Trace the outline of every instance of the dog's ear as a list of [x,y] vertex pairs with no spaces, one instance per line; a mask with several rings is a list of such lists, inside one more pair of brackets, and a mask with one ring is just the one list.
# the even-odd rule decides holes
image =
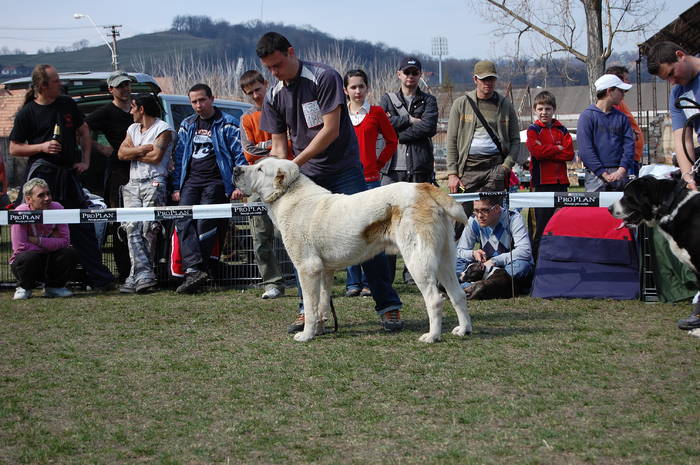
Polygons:
[[277,199],[286,192],[289,187],[299,176],[299,166],[292,162],[288,161],[277,166],[273,181],[273,189],[271,193],[264,198],[265,202],[270,203]]
[[285,163],[284,166],[279,167],[275,176],[274,185],[276,190],[286,191],[290,184],[298,178],[299,174],[299,167],[294,163]]

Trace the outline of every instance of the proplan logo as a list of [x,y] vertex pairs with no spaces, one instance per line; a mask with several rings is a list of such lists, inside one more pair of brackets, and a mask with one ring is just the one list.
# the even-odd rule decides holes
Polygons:
[[26,224],[43,223],[43,211],[9,211],[8,220],[8,224]]
[[80,223],[114,222],[118,221],[117,220],[116,211],[112,210],[81,210],[80,215]]
[[599,207],[599,192],[572,192],[570,193],[559,193],[555,194],[554,203],[554,208],[565,207]]
[[155,210],[155,220],[166,220],[173,219],[192,218],[193,214],[193,210],[190,208],[167,207],[165,208],[159,208]]
[[253,206],[238,206],[232,205],[232,216],[259,216],[263,214],[267,211],[265,207],[261,205],[259,206],[251,205]]

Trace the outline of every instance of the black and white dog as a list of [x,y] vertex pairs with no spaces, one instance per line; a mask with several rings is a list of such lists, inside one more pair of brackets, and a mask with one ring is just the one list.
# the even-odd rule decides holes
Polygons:
[[[700,290],[700,196],[698,192],[688,190],[684,181],[677,179],[658,179],[651,176],[643,176],[629,183],[625,188],[622,198],[609,207],[610,213],[615,217],[623,220],[623,226],[635,226],[643,223],[649,226],[656,226],[669,243],[671,250],[679,260],[689,266],[695,274]],[[684,329],[700,328],[700,302],[695,305],[693,316],[679,321],[679,328]]]

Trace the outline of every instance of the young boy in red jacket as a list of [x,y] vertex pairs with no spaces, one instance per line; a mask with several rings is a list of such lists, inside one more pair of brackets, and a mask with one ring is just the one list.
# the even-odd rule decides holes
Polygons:
[[[533,192],[566,192],[569,185],[566,161],[573,160],[574,154],[572,138],[568,131],[554,116],[556,109],[556,99],[549,91],[542,91],[536,95],[534,99],[533,110],[538,119],[528,128],[526,145],[531,155],[530,165],[531,179],[530,185]],[[537,259],[540,239],[547,223],[555,212],[555,208],[534,208],[535,223],[532,243],[533,249],[533,256]]]

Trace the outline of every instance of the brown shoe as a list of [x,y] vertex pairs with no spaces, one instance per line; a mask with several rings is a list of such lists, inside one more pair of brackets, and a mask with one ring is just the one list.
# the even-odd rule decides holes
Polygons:
[[404,325],[403,321],[401,320],[400,311],[398,310],[392,310],[385,313],[381,316],[381,325],[386,332],[397,332],[402,330]]
[[295,333],[303,331],[304,327],[305,319],[304,314],[299,313],[296,318],[292,324],[288,326],[288,333]]

